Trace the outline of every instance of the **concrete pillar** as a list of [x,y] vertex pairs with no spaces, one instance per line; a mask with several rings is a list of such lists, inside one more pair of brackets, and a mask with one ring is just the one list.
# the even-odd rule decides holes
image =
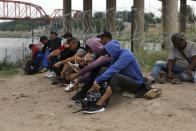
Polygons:
[[107,9],[106,14],[106,28],[108,31],[113,33],[116,32],[116,0],[105,0],[107,1],[106,4],[106,11]]
[[163,4],[162,3],[163,7],[163,17],[162,15],[163,23],[163,38],[162,49],[169,49],[172,43],[171,40],[172,33],[173,34],[177,32],[178,32],[178,4],[178,0],[162,0]]
[[181,32],[186,33],[186,12],[187,4],[187,0],[181,0],[180,3],[180,21],[179,32],[181,33],[183,33]]
[[71,32],[72,31],[71,18],[71,6],[72,8],[71,0],[63,0],[63,7],[64,11],[63,12],[65,20],[64,21],[64,33],[67,32]]
[[83,22],[84,26],[83,24],[84,28],[83,28],[85,32],[86,33],[92,33],[93,32],[93,28],[92,15],[92,0],[83,0],[83,12],[84,10],[83,18]]
[[134,22],[133,26],[134,34],[134,48],[139,49],[139,48],[143,48],[144,38],[145,38],[144,27],[144,0],[134,0],[134,18],[133,16]]

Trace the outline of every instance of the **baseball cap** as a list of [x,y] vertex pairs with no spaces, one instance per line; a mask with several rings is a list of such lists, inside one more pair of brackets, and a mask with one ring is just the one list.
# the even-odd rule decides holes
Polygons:
[[62,36],[60,36],[64,38],[71,37],[72,39],[72,34],[69,32],[66,33]]
[[176,34],[173,34],[171,38],[172,42],[174,42],[176,40],[185,40],[186,39],[184,34],[178,33],[174,33]]
[[112,34],[110,32],[106,31],[105,31],[101,33],[96,37],[98,38],[102,38],[106,37],[112,39]]

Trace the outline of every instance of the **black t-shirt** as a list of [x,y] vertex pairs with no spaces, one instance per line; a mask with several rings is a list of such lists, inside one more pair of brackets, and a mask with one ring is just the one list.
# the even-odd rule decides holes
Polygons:
[[55,41],[51,40],[48,40],[48,41],[44,46],[42,49],[42,53],[46,53],[44,52],[49,51],[51,52],[57,49],[58,47]]

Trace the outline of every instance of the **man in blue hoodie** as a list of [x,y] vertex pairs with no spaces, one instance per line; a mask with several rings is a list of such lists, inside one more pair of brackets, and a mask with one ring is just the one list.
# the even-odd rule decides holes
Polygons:
[[101,112],[105,110],[104,106],[103,105],[111,96],[113,91],[115,91],[117,87],[119,87],[131,93],[135,94],[139,92],[140,91],[140,87],[143,85],[144,81],[140,68],[135,56],[134,55],[131,51],[121,48],[119,43],[116,41],[109,38],[103,33],[102,37],[101,35],[101,40],[107,41],[107,42],[104,47],[108,54],[112,59],[110,67],[100,76],[95,80],[93,86],[89,91],[89,92],[93,90],[100,90],[101,87],[99,85],[105,81],[109,81],[109,85],[106,90],[105,94],[102,97],[97,103],[97,104],[87,108],[83,111],[86,113],[92,113]]

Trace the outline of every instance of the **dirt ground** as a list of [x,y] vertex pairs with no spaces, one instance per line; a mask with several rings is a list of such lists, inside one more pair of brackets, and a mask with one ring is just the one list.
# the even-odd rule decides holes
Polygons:
[[0,131],[88,131],[86,130],[93,131],[196,131],[196,85],[189,83],[183,83],[180,85],[162,84],[164,85],[155,85],[162,88],[162,97],[153,100],[149,100],[123,97],[120,93],[113,96],[105,112],[92,115],[87,115],[80,112],[75,114],[71,112],[81,109],[73,103],[70,98],[75,93],[65,93],[62,87],[58,86],[51,86],[51,80],[45,79],[42,74],[31,76],[25,76],[20,74],[18,75],[0,80]]

